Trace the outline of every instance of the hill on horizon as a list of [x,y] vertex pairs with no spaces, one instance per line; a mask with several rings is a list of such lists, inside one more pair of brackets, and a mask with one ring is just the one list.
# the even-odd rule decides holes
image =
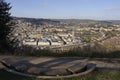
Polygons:
[[19,17],[13,17],[13,18],[18,20],[22,20],[26,22],[30,22],[34,24],[47,24],[45,23],[50,24],[58,24],[62,23],[73,24],[100,24],[98,23],[103,24],[120,24],[120,20],[99,20],[85,19],[49,19],[37,18],[33,18]]

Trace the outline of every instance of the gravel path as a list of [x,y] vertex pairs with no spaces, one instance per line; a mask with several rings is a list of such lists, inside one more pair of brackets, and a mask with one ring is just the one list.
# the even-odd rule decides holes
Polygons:
[[[40,66],[47,67],[60,68],[58,67],[62,68],[61,67],[65,68],[69,66],[67,65],[69,65],[73,66],[71,65],[76,64],[80,62],[85,62],[92,63],[96,64],[96,67],[101,68],[116,69],[120,69],[120,59],[116,59],[110,58],[112,59],[108,58],[110,59],[106,58],[103,59],[99,58],[91,58],[93,59],[89,58],[83,58],[77,57],[71,58],[61,57],[63,58],[48,57],[23,57],[9,56],[0,56],[0,61],[3,60],[9,60],[7,61],[11,64],[16,63],[23,63],[21,62],[25,63],[29,63],[30,65],[34,65],[38,67]],[[3,68],[2,64],[0,64],[0,68]]]

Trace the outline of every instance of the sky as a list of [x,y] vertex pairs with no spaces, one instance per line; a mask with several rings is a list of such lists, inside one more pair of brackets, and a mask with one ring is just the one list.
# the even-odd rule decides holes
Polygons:
[[11,3],[12,9],[10,11],[12,15],[12,16],[21,17],[39,18],[56,19],[86,19],[103,20],[120,20],[120,0],[6,0],[6,1]]

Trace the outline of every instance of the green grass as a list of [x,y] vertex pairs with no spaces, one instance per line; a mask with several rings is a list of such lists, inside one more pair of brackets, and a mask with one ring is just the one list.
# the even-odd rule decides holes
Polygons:
[[[95,71],[87,75],[83,76],[75,77],[67,79],[54,79],[57,80],[120,80],[120,71],[118,70],[100,70],[102,71],[98,70],[100,71]],[[13,74],[7,72],[3,70],[0,70],[0,80],[54,80],[52,79],[39,79],[31,78],[20,76]]]

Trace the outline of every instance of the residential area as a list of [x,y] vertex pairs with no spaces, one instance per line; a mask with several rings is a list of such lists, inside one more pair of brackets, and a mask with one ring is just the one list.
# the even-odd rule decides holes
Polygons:
[[102,41],[106,39],[108,39],[112,37],[120,36],[120,24],[118,24],[103,22],[104,23],[97,21],[87,21],[86,23],[86,20],[80,20],[79,23],[75,23],[73,24],[72,22],[70,23],[63,21],[47,20],[38,20],[39,22],[39,24],[33,21],[31,20],[33,19],[16,18],[16,26],[11,34],[12,34],[11,40],[17,41],[18,42],[14,45],[18,47],[26,46],[30,46],[37,49],[43,49],[56,48],[68,46],[75,45],[85,45],[91,43]]

